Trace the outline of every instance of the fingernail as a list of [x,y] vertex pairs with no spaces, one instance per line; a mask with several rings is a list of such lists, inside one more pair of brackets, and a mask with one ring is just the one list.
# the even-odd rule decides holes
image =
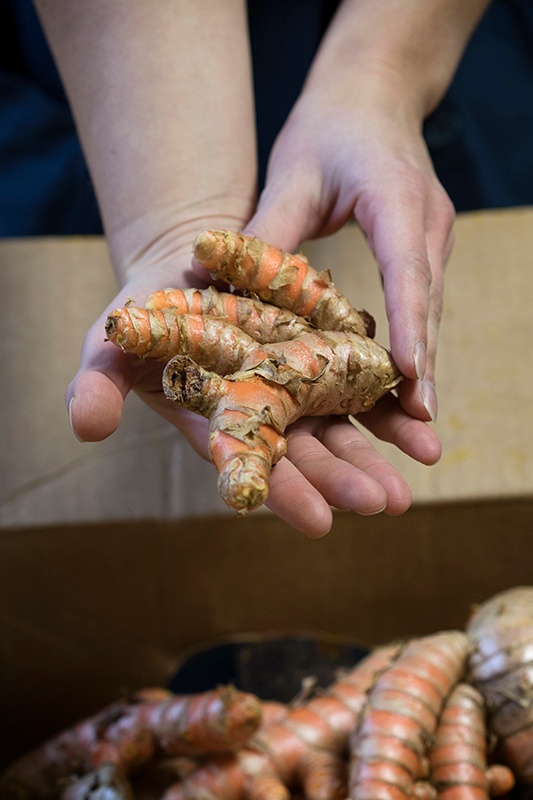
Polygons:
[[383,507],[377,510],[368,512],[358,512],[360,516],[373,516],[378,515],[384,512],[387,506],[386,507],[386,503]]
[[414,360],[416,372],[417,376],[419,380],[423,380],[425,375],[426,367],[426,347],[424,343],[420,341],[416,345],[414,351]]
[[68,411],[69,423],[72,431],[75,437],[79,442],[84,443],[84,440],[78,436],[73,426],[72,419],[72,408],[75,397],[72,397],[69,402],[68,405]]
[[437,414],[438,406],[436,393],[434,385],[429,381],[423,381],[423,402],[432,422],[435,422],[437,418]]

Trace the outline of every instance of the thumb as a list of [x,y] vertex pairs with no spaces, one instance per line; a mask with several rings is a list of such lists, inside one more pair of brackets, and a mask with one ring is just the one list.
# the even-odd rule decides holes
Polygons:
[[125,397],[133,385],[133,377],[127,356],[116,348],[112,343],[105,341],[105,324],[106,312],[96,322],[89,331],[84,342],[79,370],[67,388],[65,397],[72,429],[78,439],[85,442],[101,441],[111,435],[117,428],[120,423]]
[[66,396],[70,422],[73,432],[80,441],[87,442],[101,441],[111,435],[118,427],[122,416],[123,400],[122,394],[112,379],[101,371],[93,370],[79,371],[67,389]]

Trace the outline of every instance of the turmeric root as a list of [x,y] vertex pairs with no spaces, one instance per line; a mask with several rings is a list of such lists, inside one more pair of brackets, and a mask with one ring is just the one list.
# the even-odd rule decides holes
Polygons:
[[518,782],[533,784],[533,586],[513,588],[499,593],[475,609],[467,625],[467,632],[472,644],[472,650],[469,662],[471,683],[481,692],[487,705],[490,729],[497,740],[496,756],[512,769]]
[[310,266],[305,256],[288,254],[254,237],[226,230],[207,230],[197,237],[194,246],[195,259],[216,279],[222,279],[236,288],[253,294],[265,301],[290,310],[300,316],[310,320],[317,329],[351,331],[373,337],[375,330],[374,319],[365,311],[356,311],[332,281],[329,272],[318,272]]
[[475,688],[464,682],[459,682],[447,700],[438,723],[434,742],[429,751],[430,781],[436,788],[438,800],[484,800],[505,794],[513,788],[514,778],[510,770],[500,765],[496,765],[490,770],[487,763],[487,751],[488,747],[483,698]]
[[398,652],[399,646],[393,645],[376,649],[353,669],[342,676],[323,693],[290,710],[281,721],[260,728],[247,745],[233,756],[224,756],[212,759],[181,782],[170,787],[161,800],[215,800],[290,800],[290,788],[302,787],[308,800],[342,800],[346,791],[346,775],[344,754],[349,734],[362,710],[369,690],[379,676],[388,668]]
[[107,339],[123,350],[142,357],[165,361],[178,354],[187,354],[201,365],[222,375],[229,374],[237,370],[250,351],[257,343],[243,331],[218,319],[196,314],[182,314],[172,307],[160,310],[151,310],[134,307],[126,307],[114,311],[107,317],[106,328]]
[[[115,310],[108,315],[105,327],[107,339],[123,350],[144,358],[167,361],[176,354],[188,354],[202,366],[213,369],[222,375],[235,371],[255,342],[272,343],[290,340],[313,331],[312,326],[291,312],[245,298],[238,298],[239,303],[234,305],[224,302],[227,313],[215,314],[215,310],[223,312],[224,308],[211,305],[203,313],[196,310],[200,303],[182,301],[177,305],[163,305],[164,300],[156,298],[161,307],[140,308],[130,305]],[[185,294],[185,290],[167,290],[173,294],[157,293],[178,300],[176,293]],[[230,294],[217,293],[219,298],[232,298]],[[189,290],[200,294],[201,290]],[[185,310],[189,305],[192,311]]]
[[[322,800],[487,800],[508,794],[516,779],[511,767],[496,762],[502,751],[501,746],[492,751],[493,739],[486,726],[487,706],[480,691],[471,685],[472,666],[493,671],[495,663],[506,668],[519,649],[527,671],[530,653],[526,647],[531,586],[504,593],[478,608],[470,622],[470,632],[449,631],[375,649],[353,669],[339,676],[327,689],[299,696],[289,705],[269,701],[260,703],[254,696],[243,695],[243,704],[225,709],[225,701],[240,694],[227,687],[182,699],[161,688],[146,689],[109,707],[14,763],[0,778],[1,800],[129,800],[138,797],[164,800],[289,800],[293,797]],[[532,763],[513,748],[509,751],[518,766]]]
[[163,387],[167,396],[181,405],[210,418],[210,454],[219,474],[219,492],[227,504],[242,513],[253,510],[265,502],[268,494],[271,467],[284,455],[286,447],[284,432],[289,424],[302,416],[339,415],[356,414],[370,409],[385,394],[400,382],[401,376],[388,352],[371,339],[354,333],[322,332],[304,335],[289,342],[251,347],[239,370],[225,377],[204,369],[186,356],[176,356],[166,365],[163,376]]
[[150,294],[145,303],[145,308],[152,311],[162,310],[173,306],[179,314],[200,314],[216,318],[236,326],[257,341],[263,343],[289,340],[312,330],[311,324],[288,309],[282,308],[250,298],[226,292],[220,292],[213,286],[206,289],[165,289]]
[[409,800],[413,795],[416,781],[424,777],[426,750],[435,732],[442,709],[448,695],[464,673],[468,654],[468,639],[461,631],[447,631],[442,633],[413,640],[404,647],[395,662],[376,682],[369,695],[365,709],[350,741],[351,755],[349,777],[349,796],[355,800]]
[[106,764],[113,764],[117,769],[116,775],[124,775],[150,760],[158,751],[170,755],[195,755],[199,753],[230,751],[243,744],[259,726],[261,721],[261,703],[252,695],[237,691],[231,687],[222,687],[216,690],[199,694],[178,696],[161,689],[148,689],[113,704],[92,717],[63,732],[40,747],[13,763],[0,778],[0,795],[3,800],[46,800],[57,797],[66,780],[73,775],[83,776]]

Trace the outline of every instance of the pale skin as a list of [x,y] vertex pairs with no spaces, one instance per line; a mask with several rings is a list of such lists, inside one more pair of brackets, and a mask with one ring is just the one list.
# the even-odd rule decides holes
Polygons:
[[489,3],[484,0],[344,0],[326,35],[302,92],[272,151],[264,193],[257,202],[253,97],[245,3],[240,0],[175,0],[171,3],[149,3],[144,0],[109,0],[105,3],[87,3],[82,0],[40,0],[36,3],[68,92],[100,204],[109,247],[120,290],[86,336],[79,370],[66,392],[73,431],[83,441],[99,441],[112,434],[120,422],[124,399],[132,389],[183,433],[195,449],[207,458],[207,421],[169,404],[160,390],[161,368],[127,356],[102,340],[106,311],[123,305],[130,296],[140,302],[155,288],[204,285],[205,275],[191,269],[191,246],[196,233],[207,227],[242,229],[292,252],[306,239],[334,232],[353,216],[364,231],[382,274],[392,353],[406,378],[398,397],[389,396],[354,426],[348,421],[321,419],[299,421],[290,431],[287,456],[274,468],[268,505],[282,520],[313,538],[327,533],[332,523],[332,507],[363,514],[402,514],[410,505],[412,492],[400,474],[370,444],[358,423],[426,465],[434,464],[440,456],[440,442],[428,422],[436,417],[435,364],[444,268],[452,247],[453,209],[432,168],[421,134],[422,121],[443,96],[469,38]]

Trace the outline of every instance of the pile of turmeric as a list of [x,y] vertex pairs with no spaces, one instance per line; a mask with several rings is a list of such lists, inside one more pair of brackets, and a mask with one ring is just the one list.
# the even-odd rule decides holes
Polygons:
[[317,273],[304,257],[285,253],[255,238],[228,231],[204,231],[195,241],[194,256],[216,280],[223,280],[243,294],[215,290],[168,289],[150,294],[143,309],[130,305],[109,314],[106,324],[107,339],[127,352],[164,361],[163,388],[169,399],[210,419],[210,456],[219,473],[219,491],[226,503],[240,513],[252,511],[267,501],[271,470],[286,452],[285,430],[301,416],[353,415],[368,411],[403,379],[389,352],[374,340],[374,319],[365,311],[356,311],[325,272]]
[[[522,727],[523,749],[509,752],[511,764],[499,759],[506,740],[495,735],[484,694],[471,683],[471,670],[477,659],[470,637],[462,630],[450,630],[376,647],[352,668],[337,675],[329,687],[308,691],[289,704],[262,700],[228,686],[195,695],[177,696],[162,688],[147,689],[123,699],[54,738],[12,764],[0,778],[1,800],[290,800],[295,797],[305,800],[488,800],[508,794],[517,782],[531,782],[526,734],[532,728]],[[533,616],[529,625],[529,642],[533,646]]]
[[[0,797],[4,800],[44,800],[61,797],[65,800],[91,798],[90,792],[83,794],[92,785],[94,789],[108,786],[109,792],[101,797],[121,799],[128,796],[129,788],[126,776],[158,756],[191,756],[230,751],[244,744],[257,729],[262,719],[262,705],[254,695],[236,690],[230,686],[223,686],[215,690],[195,695],[178,695],[159,687],[143,689],[119,700],[50,740],[13,763],[0,779]],[[71,781],[77,775],[84,777],[82,781]],[[117,786],[115,795],[111,794],[111,786]]]

